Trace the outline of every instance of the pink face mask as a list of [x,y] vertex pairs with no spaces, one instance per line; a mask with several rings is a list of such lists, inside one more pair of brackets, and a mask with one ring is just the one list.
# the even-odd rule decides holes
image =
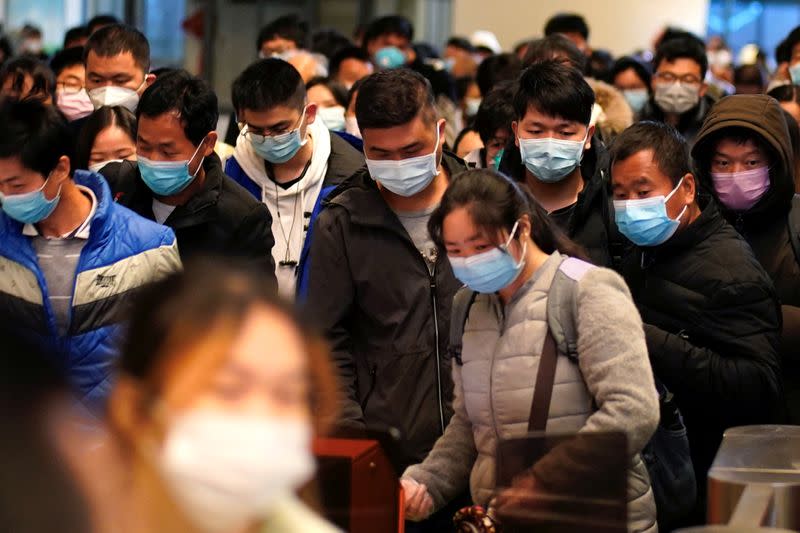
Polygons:
[[769,189],[770,185],[769,170],[768,166],[750,170],[728,173],[711,173],[715,191],[721,203],[727,208],[734,211],[746,211],[753,207]]
[[57,93],[57,105],[59,109],[66,117],[71,122],[86,117],[94,111],[94,107],[85,89],[79,91],[74,93],[68,93],[61,91]]

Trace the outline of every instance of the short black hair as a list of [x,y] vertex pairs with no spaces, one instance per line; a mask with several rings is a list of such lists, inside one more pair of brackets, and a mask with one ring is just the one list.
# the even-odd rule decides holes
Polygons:
[[378,71],[366,78],[361,85],[355,108],[359,128],[363,131],[370,128],[388,128],[408,123],[421,113],[426,122],[433,122],[436,118],[435,104],[430,82],[420,74],[407,68]]
[[800,86],[791,84],[786,84],[775,87],[766,94],[776,99],[779,102],[791,102],[793,101],[800,104]]
[[257,61],[248,66],[234,81],[232,87],[232,102],[237,115],[246,109],[258,111],[267,110],[279,106],[301,109],[306,102],[306,90],[305,85],[298,71],[290,63],[274,57]]
[[342,50],[353,46],[352,41],[338,30],[332,29],[320,29],[313,33],[311,41],[311,52],[323,55],[329,60]]
[[88,31],[90,35],[99,29],[105,26],[120,24],[121,22],[116,16],[109,14],[101,14],[95,16],[88,21],[87,26]]
[[469,53],[475,53],[475,48],[466,37],[454,36],[447,40],[446,46],[451,46],[465,51]]
[[259,33],[256,45],[257,51],[260,51],[264,42],[272,40],[277,37],[294,42],[298,48],[306,48],[309,28],[308,23],[301,21],[299,17],[295,14],[290,14],[278,18],[272,21],[261,29]]
[[500,83],[483,98],[474,121],[474,126],[485,146],[493,138],[498,129],[504,129],[511,133],[511,123],[515,118],[512,102],[516,88],[516,81],[506,81]]
[[54,55],[50,61],[50,67],[56,78],[65,69],[77,65],[83,66],[84,48],[81,46],[74,46],[76,47],[66,48],[61,50]]
[[617,75],[629,69],[633,69],[637,76],[645,85],[649,89],[651,85],[652,73],[652,65],[644,63],[631,56],[624,56],[616,61],[610,72],[610,83],[613,83]]
[[788,63],[791,59],[791,49],[788,44],[788,43],[785,39],[776,46],[774,54],[777,63]]
[[70,43],[77,40],[89,37],[89,30],[87,26],[78,26],[69,29],[66,31],[63,42],[64,49],[71,48]]
[[136,110],[137,121],[141,116],[156,117],[173,110],[177,111],[186,136],[193,145],[198,146],[208,134],[216,129],[219,114],[217,96],[206,81],[194,76],[183,70],[176,70],[155,78],[155,82],[144,91]]
[[348,93],[344,86],[330,78],[320,77],[310,79],[306,86],[307,91],[313,87],[319,85],[326,87],[330,91],[337,103],[343,107],[347,105],[348,99]]
[[473,126],[466,126],[459,132],[455,139],[453,143],[452,150],[454,152],[458,152],[458,148],[464,138],[470,133],[478,133]]
[[656,72],[663,61],[672,62],[678,59],[689,59],[695,61],[700,67],[700,78],[704,80],[708,67],[708,60],[706,51],[702,42],[699,38],[692,36],[681,36],[663,41],[657,48],[653,64]]
[[355,46],[349,46],[339,50],[338,52],[331,57],[329,64],[329,73],[331,77],[336,77],[343,62],[348,59],[355,59],[366,63],[370,61],[369,54],[362,48]]
[[797,26],[789,33],[783,42],[785,43],[785,47],[786,61],[790,61],[792,56],[793,50],[800,42],[800,26]]
[[610,158],[613,180],[613,167],[616,163],[621,162],[642,151],[653,150],[653,160],[661,172],[670,178],[673,185],[677,185],[682,177],[690,172],[689,151],[688,144],[678,131],[671,126],[661,122],[643,121],[632,125],[615,138],[610,148]]
[[586,125],[590,123],[595,97],[592,89],[578,70],[553,60],[534,63],[522,73],[513,101],[513,105],[516,119],[520,121],[531,107],[546,115],[580,123]]
[[144,34],[134,27],[123,24],[111,24],[102,27],[91,34],[85,46],[84,63],[88,59],[89,53],[93,52],[99,57],[111,57],[127,53],[132,53],[135,64],[147,73],[150,67],[150,45]]
[[4,64],[0,72],[0,88],[10,79],[12,90],[18,93],[24,89],[26,74],[32,78],[33,83],[29,93],[24,98],[39,98],[43,100],[49,97],[53,98],[55,94],[55,76],[46,63],[33,56],[23,55],[10,60]]
[[556,59],[562,57],[567,61],[575,68],[582,72],[586,71],[587,58],[570,39],[559,33],[555,33],[544,38],[535,40],[530,42],[524,58],[522,62],[524,66],[529,66],[534,63],[541,61],[546,61]]
[[487,95],[499,82],[517,79],[522,71],[522,63],[515,54],[507,53],[504,53],[488,57],[482,61],[478,68],[475,80],[482,95]]
[[56,106],[47,105],[35,100],[14,101],[6,100],[0,104],[0,122],[3,126],[0,130],[0,158],[18,157],[24,167],[39,173],[46,178],[53,170],[62,156],[66,156],[72,161],[74,157],[73,135],[64,116],[57,110]]
[[609,51],[600,49],[594,49],[587,61],[585,70],[587,75],[599,80],[608,82],[610,74],[614,66],[615,62],[613,56]]
[[747,85],[757,85],[763,88],[765,84],[765,78],[764,74],[759,66],[750,64],[752,65],[741,65],[735,68],[734,73],[734,85],[738,85],[742,84]]
[[587,41],[589,37],[589,28],[584,18],[580,14],[562,13],[551,17],[547,22],[544,29],[545,36],[549,36],[554,34],[573,33],[579,34]]
[[87,117],[83,123],[76,143],[74,164],[77,169],[88,169],[91,152],[98,134],[110,126],[117,126],[127,133],[134,144],[137,138],[137,124],[135,115],[122,106],[102,106]]
[[413,24],[405,17],[398,15],[389,15],[377,19],[370,23],[364,32],[363,43],[365,47],[372,41],[378,37],[383,35],[394,34],[405,38],[410,42],[413,40],[414,32]]
[[349,109],[353,99],[355,98],[361,87],[363,83],[366,78],[361,79],[356,81],[351,87],[348,91],[347,96],[347,101],[345,108]]

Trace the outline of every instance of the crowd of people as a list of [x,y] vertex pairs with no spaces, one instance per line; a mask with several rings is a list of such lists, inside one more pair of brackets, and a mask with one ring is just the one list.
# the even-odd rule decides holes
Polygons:
[[47,58],[31,27],[15,54],[6,40],[0,47],[0,311],[3,332],[0,494],[0,525],[7,531],[156,531],[230,533],[336,531],[313,508],[314,437],[392,432],[398,442],[390,457],[404,491],[407,532],[451,531],[454,516],[501,524],[508,504],[555,492],[576,461],[563,449],[548,453],[507,488],[495,476],[502,443],[539,428],[549,434],[625,434],[627,529],[645,533],[704,523],[708,474],[726,428],[755,424],[800,424],[800,166],[800,26],[775,50],[776,69],[756,47],[745,49],[737,66],[724,42],[668,27],[648,49],[618,59],[591,46],[589,26],[579,14],[561,14],[549,20],[542,34],[506,53],[490,31],[449,39],[442,51],[414,40],[414,26],[403,16],[380,17],[347,37],[332,29],[313,32],[296,16],[281,17],[260,30],[251,62],[231,84],[235,120],[222,131],[217,96],[206,81],[181,69],[151,69],[149,41],[139,30],[104,15],[66,33],[63,49]]

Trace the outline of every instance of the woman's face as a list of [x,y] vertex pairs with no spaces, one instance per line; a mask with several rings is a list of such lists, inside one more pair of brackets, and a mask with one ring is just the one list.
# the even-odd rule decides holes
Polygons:
[[[176,413],[200,409],[242,415],[292,419],[310,422],[309,383],[306,352],[300,334],[290,320],[279,312],[264,306],[256,306],[249,311],[222,358],[211,352],[204,357],[187,358],[184,363],[174,367],[167,377],[162,398],[169,412]],[[225,351],[224,345],[217,348]]]
[[126,160],[136,160],[136,147],[135,142],[125,130],[116,125],[111,125],[100,131],[96,137],[90,153],[89,164],[101,163],[106,161],[119,159]]
[[307,95],[309,103],[315,103],[318,107],[323,108],[335,107],[339,105],[330,89],[322,84],[317,84],[308,90]]
[[625,90],[648,89],[647,85],[641,80],[636,72],[632,67],[622,71],[617,74],[614,79],[614,86],[620,90]]
[[[459,207],[450,212],[443,220],[442,231],[447,255],[451,257],[468,257],[486,252],[508,241],[509,233],[505,229],[498,233],[495,239],[490,238],[486,233],[475,225],[469,212],[466,207]],[[509,246],[509,252],[518,262],[522,250],[518,239],[513,239]],[[519,235],[522,228],[518,228],[515,237]]]

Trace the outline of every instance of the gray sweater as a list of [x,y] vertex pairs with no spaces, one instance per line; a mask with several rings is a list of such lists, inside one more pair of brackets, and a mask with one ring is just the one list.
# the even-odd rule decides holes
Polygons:
[[[505,308],[497,295],[478,295],[470,311],[463,338],[462,366],[452,366],[455,387],[454,414],[446,430],[423,463],[409,467],[403,475],[426,485],[438,509],[469,485],[476,504],[487,505],[495,487],[496,448],[498,440],[526,435],[539,359],[547,330],[546,311],[547,293],[563,256],[555,252],[520,289]],[[593,268],[579,280],[576,295],[579,364],[563,356],[559,357],[546,432],[551,433],[622,431],[627,434],[630,463],[628,474],[629,530],[657,532],[655,504],[646,468],[639,455],[658,425],[659,406],[640,317],[623,279],[609,269]],[[557,457],[552,454],[538,461],[533,475],[558,472]]]

